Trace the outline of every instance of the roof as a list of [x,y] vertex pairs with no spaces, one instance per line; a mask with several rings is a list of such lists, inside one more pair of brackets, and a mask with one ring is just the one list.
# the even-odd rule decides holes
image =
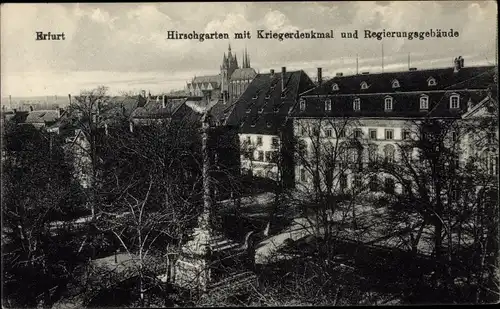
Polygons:
[[[170,118],[177,109],[188,100],[188,97],[182,96],[178,97],[160,96],[150,96],[143,107],[139,107],[132,112],[131,115],[132,118],[155,119]],[[165,98],[165,107],[163,107],[163,98]]]
[[[293,117],[326,117],[341,116],[366,117],[458,117],[470,107],[469,101],[473,106],[483,100],[488,94],[488,89],[494,81],[495,67],[489,66],[464,68],[455,74],[452,68],[426,70],[422,71],[409,71],[336,77],[313,89],[302,93],[301,98],[307,103],[305,108],[302,112],[297,105],[293,112]],[[459,94],[460,108],[453,110],[449,108],[451,94]],[[420,111],[420,98],[424,95],[429,96],[429,109]],[[393,111],[385,111],[385,99],[389,95],[393,100]],[[360,100],[360,111],[353,111],[353,102],[356,98]],[[325,111],[325,102],[328,98],[332,103],[331,111]],[[438,83],[434,86],[429,86],[427,81],[432,77]],[[401,87],[392,89],[392,82],[396,79]],[[369,85],[368,89],[361,89],[360,85],[363,81]],[[338,85],[338,91],[331,89],[334,83]]]
[[[392,93],[414,91],[439,90],[472,89],[482,89],[487,88],[488,84],[492,82],[496,70],[494,66],[482,66],[478,67],[463,67],[455,74],[454,68],[444,68],[423,70],[392,72],[379,73],[364,75],[356,75],[336,77],[324,82],[321,86],[315,88],[302,94],[303,95],[350,94],[383,93]],[[433,77],[438,85],[433,86],[428,86],[428,80]],[[400,88],[392,88],[392,81],[398,80]],[[368,89],[361,90],[361,82],[367,82]],[[338,89],[336,91],[332,89],[333,84],[338,84]]]
[[227,125],[240,127],[240,132],[249,133],[272,134],[277,134],[279,129],[285,125],[287,117],[292,107],[296,104],[299,93],[303,92],[315,86],[304,71],[299,71],[287,72],[284,74],[285,88],[284,96],[282,96],[281,81],[281,73],[275,74],[258,74],[248,86],[244,93],[238,98],[232,106],[230,114],[222,102],[218,102],[214,107],[214,113],[218,112],[217,116],[225,118],[224,113],[229,114],[225,123]]
[[42,124],[53,123],[57,121],[60,117],[59,112],[58,110],[35,110],[37,111],[33,111],[29,112],[24,122],[24,123],[29,124]]
[[219,74],[217,75],[199,76],[193,78],[192,82],[191,82],[192,84],[209,83],[213,83],[220,84],[221,80],[221,75]]
[[239,69],[235,69],[230,78],[232,80],[243,80],[252,79],[257,75],[256,71],[252,68],[237,68]]
[[[301,98],[306,102],[305,110],[301,111],[299,105],[294,108],[293,117],[301,118],[314,117],[372,117],[395,118],[406,117],[410,118],[415,117],[458,117],[467,110],[469,98],[473,104],[479,103],[488,93],[486,90],[478,91],[459,90],[451,92],[434,92],[426,94],[429,106],[427,110],[420,110],[420,99],[424,93],[395,93],[390,95],[382,94],[373,94],[362,96],[362,97],[355,94],[350,95],[334,96],[327,98],[318,96]],[[451,94],[459,94],[459,109],[449,109],[450,99]],[[385,111],[384,101],[386,97],[392,97],[393,101],[393,107],[391,111]],[[353,102],[356,98],[360,99],[360,111],[353,111]],[[331,111],[325,111],[325,102],[328,98],[332,103]]]

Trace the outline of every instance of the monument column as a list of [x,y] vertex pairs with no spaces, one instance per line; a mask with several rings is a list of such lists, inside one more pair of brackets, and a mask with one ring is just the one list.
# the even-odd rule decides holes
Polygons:
[[208,145],[208,135],[209,131],[208,110],[202,118],[202,126],[201,130],[202,138],[202,144],[203,166],[202,170],[203,186],[203,209],[202,213],[198,218],[198,225],[193,232],[193,238],[182,247],[181,255],[175,265],[175,277],[174,281],[176,285],[191,289],[196,289],[202,291],[206,291],[211,276],[210,269],[211,252],[210,248],[210,244],[213,237],[213,232],[210,226],[210,219],[212,203],[211,198],[210,177],[209,173],[210,159]]

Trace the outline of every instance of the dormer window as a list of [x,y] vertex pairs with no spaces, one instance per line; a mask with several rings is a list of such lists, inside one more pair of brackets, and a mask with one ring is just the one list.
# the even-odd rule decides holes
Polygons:
[[254,95],[252,99],[254,100],[258,99],[258,93]]
[[329,99],[328,98],[325,102],[325,111],[331,111],[331,106],[332,108],[331,104],[331,100]]
[[251,112],[251,108],[247,108],[246,112],[247,114]]
[[279,107],[277,106],[275,106],[273,110],[274,112],[275,113],[279,112]]
[[420,98],[420,110],[427,110],[429,107],[429,97],[426,95],[422,95]]
[[306,103],[305,99],[300,99],[300,110],[303,111],[304,111],[306,107]]
[[258,111],[259,115],[261,113],[263,113],[264,107],[261,107]]
[[286,89],[282,91],[281,96],[282,99],[286,98]]
[[459,96],[458,94],[454,94],[450,96],[450,109],[458,109],[459,107]]
[[271,126],[271,122],[267,122],[266,124],[269,129]]
[[360,109],[360,100],[359,98],[355,98],[353,102],[353,110],[355,111],[359,111]]
[[392,111],[393,107],[393,98],[391,97],[386,97],[384,101],[385,105],[385,111]]
[[366,81],[365,83],[364,80],[360,85],[360,86],[362,90],[367,89],[368,89],[368,85]]
[[436,80],[432,77],[431,77],[426,81],[428,82],[428,86],[436,86],[437,84]]
[[338,91],[339,89],[339,88],[338,84],[334,83],[332,86],[332,90],[334,91]]
[[266,94],[265,99],[269,99],[270,98],[270,94]]
[[256,125],[255,121],[254,123],[251,124],[251,127],[255,127]]
[[392,83],[392,87],[393,89],[401,87],[400,86],[400,84],[398,80],[393,80]]

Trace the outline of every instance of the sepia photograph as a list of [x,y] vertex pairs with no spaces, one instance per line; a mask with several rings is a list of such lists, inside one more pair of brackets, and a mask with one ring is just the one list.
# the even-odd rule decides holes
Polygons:
[[0,8],[2,303],[3,308],[108,308],[340,306],[382,306],[498,303],[500,298],[499,195],[498,9],[496,1],[276,1],[272,2],[3,3]]

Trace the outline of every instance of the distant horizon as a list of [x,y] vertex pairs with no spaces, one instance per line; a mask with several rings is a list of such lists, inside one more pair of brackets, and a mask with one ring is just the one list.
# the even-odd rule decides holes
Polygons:
[[[113,91],[113,89],[104,83],[105,84],[96,84],[92,87],[86,87],[77,92],[67,93],[51,93],[28,96],[24,95],[11,95],[12,100],[31,100],[38,99],[43,100],[47,97],[52,97],[56,96],[59,98],[64,97],[68,98],[68,94],[75,95],[79,95],[80,91],[93,89],[99,86],[105,86],[109,88],[108,94],[114,96],[120,95],[124,93],[134,93],[134,95],[138,95],[144,90],[151,93],[153,95],[161,93],[165,93],[185,90],[185,87],[182,87],[153,91],[149,88],[156,88],[154,87],[147,87],[128,89],[117,89]],[[375,68],[372,66],[358,67],[358,75],[364,72],[368,72],[371,74],[378,74],[383,73],[408,71],[408,63],[399,62],[395,64],[384,64],[384,71],[381,67],[374,70],[368,70]],[[322,67],[322,75],[323,79],[334,78],[336,74],[341,72],[345,76],[356,75],[356,68],[342,69],[334,71],[326,71],[324,67]],[[410,64],[410,68],[415,68],[419,71],[434,69],[448,68],[452,68],[451,62],[452,58],[448,60],[440,59],[439,63],[444,65],[429,65],[420,67]],[[478,61],[472,65],[467,65],[467,58],[463,57],[465,60],[465,67],[497,66],[486,59],[482,61]],[[298,68],[287,69],[287,71],[295,71],[304,70],[309,77],[313,80],[316,80],[317,68],[306,70]],[[5,95],[0,98],[2,102],[9,99],[9,95]],[[265,71],[257,70],[262,74],[267,74],[271,69]],[[279,73],[281,67],[275,67],[274,70]],[[445,65],[444,62],[449,62],[449,65]],[[423,63],[419,61],[415,63]]]

